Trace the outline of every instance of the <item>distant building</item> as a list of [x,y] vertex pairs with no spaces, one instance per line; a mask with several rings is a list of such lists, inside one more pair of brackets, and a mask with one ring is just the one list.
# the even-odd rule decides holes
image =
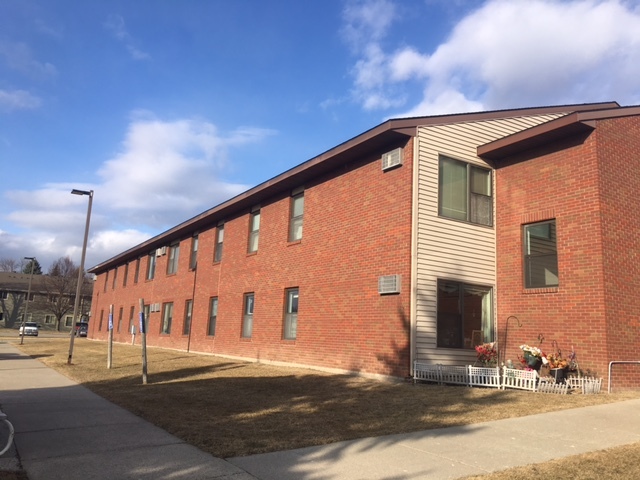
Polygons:
[[[604,377],[610,360],[635,358],[640,346],[640,268],[639,264],[640,172],[640,107],[620,107],[616,102],[510,110],[390,120],[268,181],[88,270],[97,275],[89,336],[106,339],[110,307],[113,313],[114,338],[129,342],[131,329],[138,329],[138,301],[143,298],[148,320],[148,344],[244,359],[317,367],[334,371],[401,377],[410,375],[414,361],[448,364],[473,364],[478,343],[498,341],[501,361],[518,358],[520,344],[542,341],[543,350],[559,347],[566,356],[574,348],[581,367]],[[640,384],[640,377],[631,368],[618,370],[617,384]]]
[[[23,320],[37,322],[42,329],[57,330],[57,314],[61,316],[60,331],[69,331],[73,324],[73,306],[75,299],[75,279],[72,289],[63,289],[66,293],[62,295],[62,301],[58,300],[60,289],[56,288],[57,284],[47,275],[33,275],[31,279],[31,291],[27,307],[26,300],[29,290],[30,274],[7,272],[0,272],[0,326],[17,330],[21,326],[26,306],[27,317]],[[83,291],[79,307],[79,315],[87,320],[90,313],[92,292],[91,285],[87,284]],[[71,308],[66,307],[70,304]]]

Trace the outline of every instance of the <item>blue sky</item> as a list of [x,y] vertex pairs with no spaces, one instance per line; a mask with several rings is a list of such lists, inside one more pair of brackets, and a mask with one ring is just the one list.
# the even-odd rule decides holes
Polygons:
[[544,105],[616,100],[623,105],[640,105],[640,2],[617,0],[487,0],[183,0],[1,0],[0,11],[0,258],[37,257],[45,271],[55,259],[67,255],[79,264],[88,198],[69,194],[72,188],[95,191],[86,266],[90,267],[355,136],[389,118]]

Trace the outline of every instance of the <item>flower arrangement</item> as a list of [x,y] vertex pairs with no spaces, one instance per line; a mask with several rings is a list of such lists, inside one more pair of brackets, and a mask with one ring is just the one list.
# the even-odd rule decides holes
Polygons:
[[523,358],[521,358],[521,362],[528,368],[533,368],[537,370],[542,363],[546,363],[546,358],[540,348],[524,344],[519,347],[523,352]]
[[560,352],[556,352],[558,353],[554,353],[546,355],[546,358],[548,362],[549,367],[553,369],[554,368],[566,368],[569,366],[569,362],[567,359],[563,358]]
[[497,352],[495,342],[491,342],[475,346],[475,349],[477,353],[477,358],[479,362],[485,365],[495,365],[497,362]]

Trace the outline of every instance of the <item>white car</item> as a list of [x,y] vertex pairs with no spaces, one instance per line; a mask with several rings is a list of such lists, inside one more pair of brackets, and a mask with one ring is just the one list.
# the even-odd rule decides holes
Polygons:
[[38,336],[38,327],[36,322],[25,322],[24,326],[20,326],[19,331],[19,335],[22,336],[23,334],[23,329],[24,331],[24,335],[29,336]]

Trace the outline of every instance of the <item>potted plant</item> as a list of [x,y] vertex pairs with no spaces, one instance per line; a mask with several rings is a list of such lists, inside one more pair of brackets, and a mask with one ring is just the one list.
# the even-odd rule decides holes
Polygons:
[[545,358],[540,348],[524,344],[519,347],[523,352],[523,356],[521,360],[523,364],[527,367],[535,370],[539,370],[545,359]]
[[495,342],[490,342],[482,344],[476,346],[475,349],[477,353],[477,360],[476,364],[480,364],[482,366],[491,367],[495,367],[497,363],[497,352]]
[[550,373],[554,378],[556,383],[564,383],[566,378],[566,372],[569,365],[569,361],[563,357],[560,351],[556,351],[558,352],[546,355],[546,359],[550,368]]

